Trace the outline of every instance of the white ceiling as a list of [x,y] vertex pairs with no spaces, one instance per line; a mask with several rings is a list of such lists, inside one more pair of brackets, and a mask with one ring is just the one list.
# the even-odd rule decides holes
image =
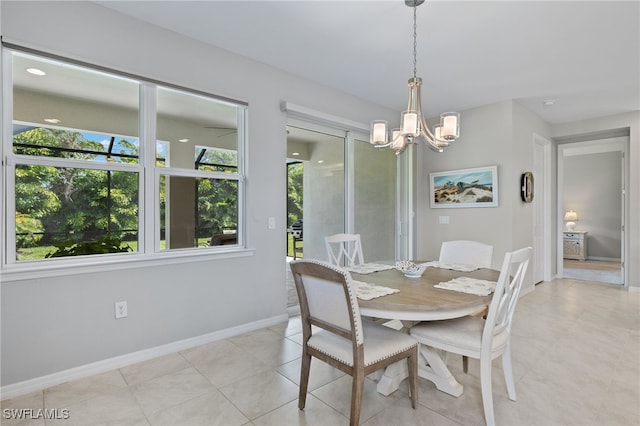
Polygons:
[[[640,110],[640,1],[477,1],[429,0],[418,8],[418,48],[417,73],[423,80],[423,107],[427,116],[435,116],[444,111],[459,111],[508,99],[519,102],[549,123],[559,123]],[[307,1],[97,1],[103,6],[349,93],[366,100],[401,111],[406,108],[407,81],[413,74],[412,45],[412,10],[400,0]],[[543,106],[543,100],[554,99],[554,106]]]

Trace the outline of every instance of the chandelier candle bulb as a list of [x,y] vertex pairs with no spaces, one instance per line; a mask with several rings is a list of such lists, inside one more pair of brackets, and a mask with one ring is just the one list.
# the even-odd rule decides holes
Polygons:
[[378,120],[371,123],[371,143],[375,145],[382,145],[387,144],[387,122],[382,120]]
[[441,115],[442,125],[442,138],[449,140],[457,138],[459,133],[458,126],[458,113],[445,113]]
[[408,136],[412,136],[417,137],[420,133],[419,127],[418,114],[414,111],[407,111],[402,114],[402,121],[401,126],[403,135]]

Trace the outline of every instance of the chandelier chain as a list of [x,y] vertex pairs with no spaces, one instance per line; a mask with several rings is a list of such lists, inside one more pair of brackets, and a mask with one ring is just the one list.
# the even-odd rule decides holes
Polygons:
[[407,110],[401,113],[400,128],[389,130],[387,120],[376,120],[371,122],[370,143],[377,147],[390,147],[398,155],[406,150],[407,146],[421,140],[430,148],[435,151],[440,152],[453,141],[459,138],[459,114],[455,112],[448,112],[440,114],[440,123],[435,125],[432,131],[430,130],[423,113],[422,108],[421,92],[422,80],[417,75],[417,7],[427,0],[404,0],[405,5],[413,8],[413,77],[408,81],[409,91]]
[[413,74],[414,80],[417,76],[417,3],[414,3],[413,10]]

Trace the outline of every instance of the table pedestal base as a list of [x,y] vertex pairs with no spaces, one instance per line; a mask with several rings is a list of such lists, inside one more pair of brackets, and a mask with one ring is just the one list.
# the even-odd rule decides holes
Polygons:
[[[446,353],[423,345],[421,345],[419,361],[418,362],[418,375],[421,377],[431,381],[435,384],[437,389],[456,397],[462,396],[463,391],[463,387],[454,377],[446,366]],[[408,377],[408,369],[405,361],[401,361],[387,367],[384,373],[378,380],[377,391],[383,395],[388,396],[399,388],[401,382]]]
[[426,364],[422,362],[419,364],[418,375],[435,383],[437,389],[456,397],[462,396],[463,391],[463,387],[450,372],[446,365],[446,352],[434,349],[425,345],[421,345],[420,354],[426,360]]

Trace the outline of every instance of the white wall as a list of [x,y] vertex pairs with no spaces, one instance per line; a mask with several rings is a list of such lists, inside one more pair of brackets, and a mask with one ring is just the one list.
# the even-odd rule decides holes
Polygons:
[[[371,117],[394,118],[396,113],[229,53],[138,21],[88,2],[4,2],[0,3],[2,36],[4,41],[210,93],[249,102],[247,194],[247,246],[253,250],[251,257],[194,259],[182,264],[143,266],[130,269],[23,280],[10,280],[5,272],[1,282],[2,386],[8,385],[79,366],[242,325],[283,319],[286,312],[285,270],[283,266],[285,249],[286,187],[285,161],[286,155],[286,117],[279,107],[283,100],[366,124]],[[127,319],[113,320],[113,303],[120,300],[128,300],[129,314]],[[266,219],[271,216],[277,218],[275,230],[268,230]]]

